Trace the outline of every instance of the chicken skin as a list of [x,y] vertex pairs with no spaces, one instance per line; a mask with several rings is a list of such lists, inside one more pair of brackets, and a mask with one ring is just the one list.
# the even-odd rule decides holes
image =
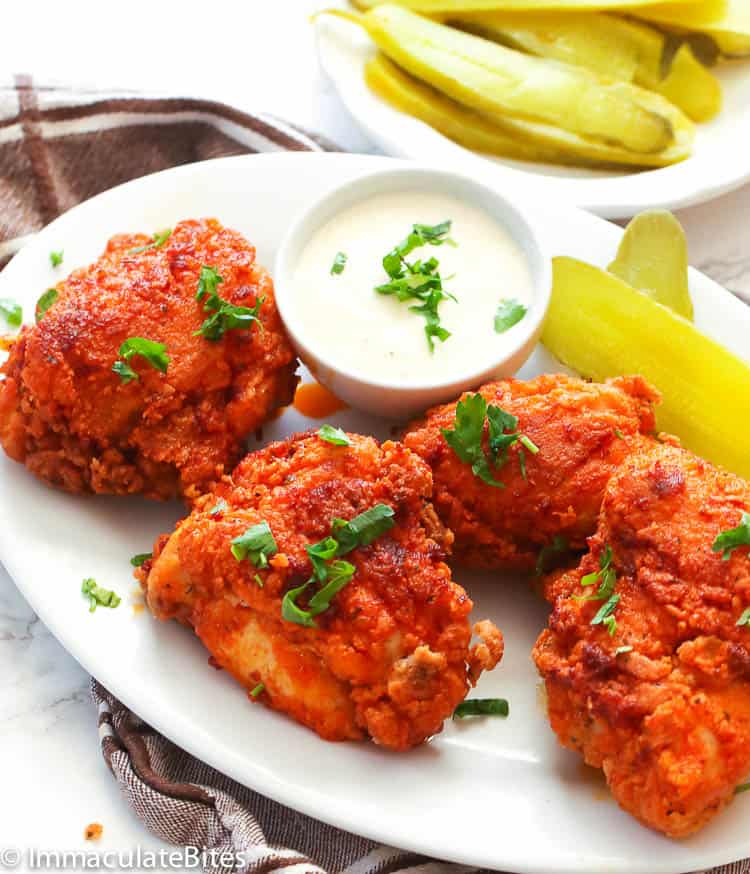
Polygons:
[[[151,498],[196,497],[228,472],[242,455],[244,438],[293,397],[296,361],[276,309],[272,282],[267,272],[255,262],[255,249],[239,234],[210,219],[180,222],[168,236],[120,235],[110,240],[102,256],[93,265],[75,271],[57,286],[56,299],[33,327],[25,327],[13,342],[0,385],[0,441],[6,453],[47,483],[75,493],[143,494]],[[164,354],[153,363],[137,352],[124,358],[121,344],[134,338],[165,345]],[[200,289],[206,269],[210,287]]]
[[[432,479],[428,466],[401,444],[348,434],[348,445],[332,445],[314,432],[277,442],[247,456],[214,492],[199,499],[190,515],[157,541],[153,557],[138,572],[151,613],[163,620],[176,619],[192,627],[211,654],[212,662],[230,672],[257,700],[286,713],[330,741],[369,738],[393,750],[407,750],[438,732],[484,669],[492,669],[502,657],[502,636],[488,620],[473,628],[479,639],[472,646],[471,600],[453,580],[445,560],[453,537],[440,523],[431,504]],[[241,544],[251,544],[245,556]]]
[[562,745],[581,753],[588,764],[602,769],[618,803],[645,824],[673,838],[685,837],[704,825],[732,800],[735,787],[750,772],[750,610],[750,558],[747,545],[723,551],[718,535],[742,527],[744,512],[750,511],[750,485],[675,446],[653,443],[650,449],[631,456],[612,479],[606,491],[598,530],[590,540],[590,550],[576,570],[556,574],[548,579],[547,594],[553,606],[549,627],[539,638],[534,651],[535,662],[546,684],[550,722]]
[[[526,381],[510,379],[484,385],[478,390],[486,402],[517,418],[517,430],[531,442],[526,445],[539,450],[534,455],[519,441],[509,447],[505,463],[492,469],[493,477],[504,485],[487,485],[449,445],[444,432],[455,426],[457,403],[436,407],[407,429],[402,441],[432,467],[434,483],[433,503],[443,523],[455,533],[454,555],[462,563],[474,568],[534,570],[541,550],[559,543],[572,550],[584,548],[586,538],[594,532],[604,490],[612,473],[643,442],[643,435],[654,430],[653,406],[659,395],[640,377],[617,378],[602,384],[589,384],[578,378],[559,374],[542,376]],[[488,437],[486,424],[483,439],[486,450]]]

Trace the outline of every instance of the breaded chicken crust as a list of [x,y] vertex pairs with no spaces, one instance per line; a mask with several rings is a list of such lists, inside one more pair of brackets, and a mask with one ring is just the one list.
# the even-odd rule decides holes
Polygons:
[[640,377],[623,377],[595,385],[560,373],[523,381],[512,379],[486,384],[478,390],[485,400],[518,418],[518,429],[540,449],[536,455],[525,452],[526,477],[517,457],[520,444],[510,448],[508,461],[493,473],[506,487],[490,486],[474,475],[470,465],[461,461],[445,440],[441,429],[453,429],[457,402],[430,409],[422,420],[409,426],[402,441],[432,467],[434,483],[433,501],[441,519],[455,534],[454,555],[462,563],[474,568],[532,570],[542,548],[552,545],[556,538],[563,537],[570,549],[583,549],[586,538],[594,532],[604,490],[613,472],[655,427],[653,408],[659,394]]
[[[649,450],[633,455],[613,477],[606,491],[599,528],[590,541],[591,550],[576,570],[551,576],[546,590],[553,607],[548,629],[541,634],[534,651],[535,662],[546,683],[550,721],[562,745],[581,753],[589,765],[602,768],[618,803],[643,823],[671,837],[680,838],[695,832],[731,801],[737,784],[750,772],[750,626],[736,624],[750,603],[750,558],[747,547],[737,548],[726,560],[711,548],[719,533],[738,527],[743,511],[750,511],[750,485],[677,447],[654,443]],[[603,624],[591,625],[603,601],[574,599],[593,591],[580,585],[582,576],[600,570],[600,559],[609,547],[617,577],[613,634]]]
[[[58,298],[36,326],[22,328],[1,371],[6,377],[0,384],[0,441],[7,454],[47,483],[75,493],[88,492],[121,494],[142,493],[150,498],[195,497],[232,468],[243,452],[243,439],[291,399],[296,382],[296,360],[275,306],[272,279],[255,261],[255,249],[239,234],[210,219],[180,222],[164,245],[154,247],[152,238],[141,234],[112,237],[102,255],[93,265],[75,271],[57,286]],[[260,298],[259,322],[249,330],[231,330],[215,343],[196,334],[207,316],[203,303],[195,299],[202,265],[212,266],[224,279],[217,290],[222,300],[252,308]],[[136,336],[166,344],[169,364],[165,375],[137,355],[128,362],[140,378],[124,384],[112,369],[122,342]]]
[[[312,433],[275,443],[247,456],[213,494],[200,499],[172,535],[158,539],[153,556],[138,572],[151,613],[162,620],[177,619],[192,627],[218,665],[228,671],[247,689],[256,689],[258,700],[289,715],[331,741],[369,737],[392,750],[405,750],[436,734],[482,672],[493,668],[502,657],[502,636],[489,621],[474,627],[481,640],[472,647],[471,600],[453,580],[445,560],[453,538],[439,521],[430,502],[432,480],[429,468],[402,444],[349,434],[350,446],[334,446]],[[331,535],[333,518],[349,520],[381,503],[395,510],[394,525],[368,545],[357,547],[345,556],[355,567],[354,577],[334,597],[329,608],[316,617],[317,628],[306,627],[282,618],[282,596],[311,578],[312,566],[305,547]],[[265,570],[232,556],[231,541],[262,521],[268,523],[279,550]],[[298,601],[303,610],[312,590]]]

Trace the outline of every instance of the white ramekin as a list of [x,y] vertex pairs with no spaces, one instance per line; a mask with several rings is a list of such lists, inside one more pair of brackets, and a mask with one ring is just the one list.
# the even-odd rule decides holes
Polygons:
[[[380,171],[362,176],[327,193],[308,207],[292,224],[277,252],[274,275],[276,299],[279,311],[298,355],[318,380],[342,400],[353,407],[391,419],[404,418],[435,404],[455,399],[461,392],[476,388],[484,382],[514,374],[529,357],[540,337],[551,294],[551,266],[537,233],[517,202],[470,178],[456,173],[417,166]],[[375,360],[371,377],[353,373],[336,360],[336,350],[317,345],[309,329],[303,330],[295,312],[292,283],[298,259],[313,234],[337,214],[359,202],[379,194],[406,191],[441,192],[477,206],[489,214],[505,229],[520,248],[527,262],[532,279],[533,301],[525,317],[498,347],[497,358],[482,361],[446,380],[403,385],[379,379]],[[514,290],[504,287],[505,294],[512,296]]]

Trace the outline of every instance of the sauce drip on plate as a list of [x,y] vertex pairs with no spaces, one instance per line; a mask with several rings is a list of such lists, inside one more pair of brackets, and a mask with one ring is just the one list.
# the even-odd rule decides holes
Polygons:
[[346,409],[347,405],[321,384],[315,382],[300,384],[296,391],[293,403],[294,408],[301,414],[310,418],[317,419],[325,418],[342,409]]

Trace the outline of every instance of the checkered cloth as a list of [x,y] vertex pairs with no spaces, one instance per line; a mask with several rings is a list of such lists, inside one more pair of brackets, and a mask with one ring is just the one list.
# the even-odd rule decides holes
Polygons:
[[[150,96],[139,93],[74,91],[57,87],[34,86],[28,77],[18,76],[14,82],[0,83],[0,268],[30,236],[68,208],[112,186],[160,169],[210,158],[264,151],[333,149],[330,143],[271,117],[250,115],[221,104],[192,99]],[[173,844],[201,849],[205,874],[239,874],[243,872],[300,874],[461,874],[477,869],[439,862],[372,842],[294,812],[242,786],[184,752],[145,723],[92,678],[91,691],[98,708],[101,751],[129,806],[152,833]],[[716,869],[710,874],[750,874],[750,860]]]
[[178,165],[213,158],[268,151],[336,150],[332,144],[268,115],[251,115],[222,104],[199,99],[166,97],[123,91],[85,91],[33,84],[29,76],[16,76],[13,81],[0,82],[0,269],[33,233],[37,232],[63,212],[98,193],[135,178]]

